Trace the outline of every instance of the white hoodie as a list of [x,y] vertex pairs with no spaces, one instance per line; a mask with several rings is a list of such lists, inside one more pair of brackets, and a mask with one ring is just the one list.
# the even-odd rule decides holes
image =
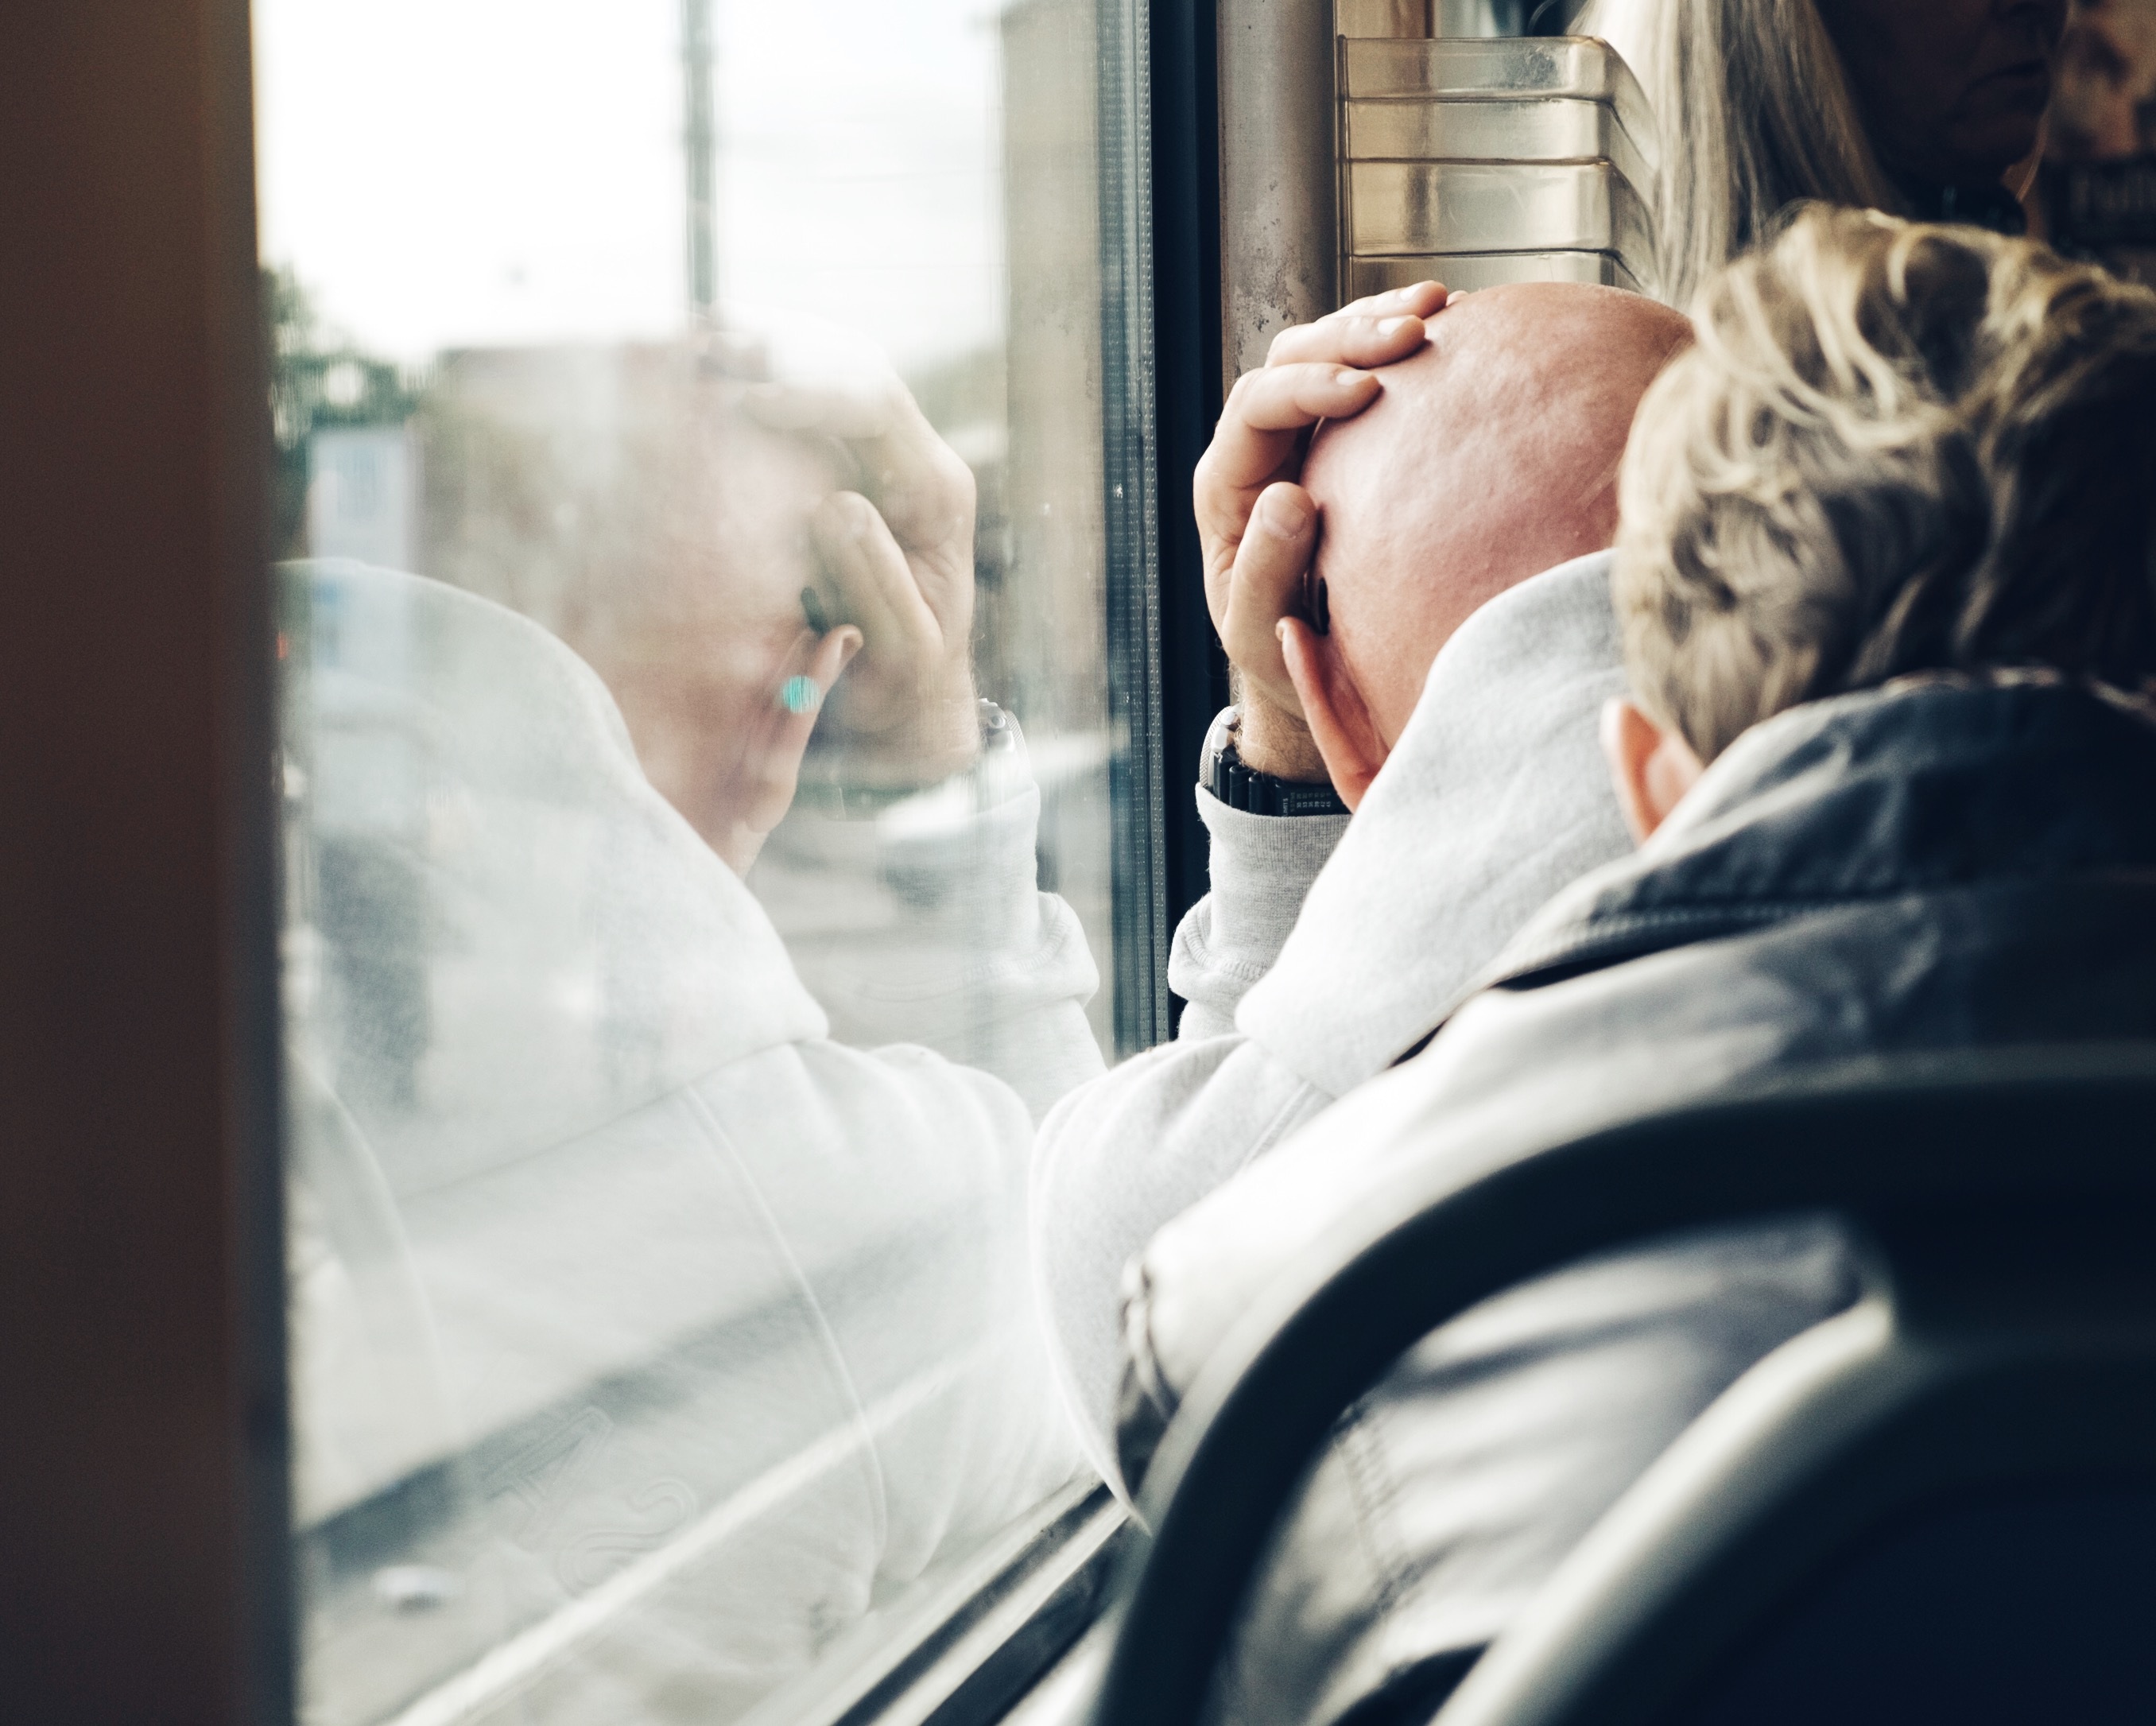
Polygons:
[[1608,596],[1611,554],[1603,552],[1535,576],[1480,608],[1444,646],[1397,746],[1353,818],[1269,818],[1229,809],[1201,788],[1196,796],[1212,839],[1211,889],[1177,930],[1169,980],[1188,1003],[1177,1040],[1125,1063],[1065,1097],[1042,1126],[1034,1175],[1034,1256],[1056,1369],[1096,1466],[1115,1482],[1114,1416],[1122,1369],[1120,1313],[1124,1269],[1156,1230],[1426,1037],[1530,914],[1563,886],[1630,849],[1599,745],[1599,710],[1625,688],[1616,624]]

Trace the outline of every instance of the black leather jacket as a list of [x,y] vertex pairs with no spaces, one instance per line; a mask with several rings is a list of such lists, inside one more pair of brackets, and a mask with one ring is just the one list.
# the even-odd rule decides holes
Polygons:
[[[1507,1136],[1593,1126],[1706,1095],[1735,1076],[1871,1052],[2156,1036],[2156,713],[2139,702],[2038,672],[1928,676],[1789,711],[1739,738],[1645,849],[1561,895],[1509,948],[1496,977],[1418,1056],[1155,1237],[1132,1281],[1127,1449],[1138,1455],[1270,1264],[1353,1199],[1360,1177],[1402,1158],[1466,1155]],[[1423,1718],[1592,1523],[1683,1427],[1759,1356],[1848,1303],[1856,1289],[1848,1243],[1830,1219],[1802,1218],[1630,1249],[1514,1289],[1432,1335],[1343,1421],[1285,1520],[1215,1689],[1215,1717],[1243,1723]]]

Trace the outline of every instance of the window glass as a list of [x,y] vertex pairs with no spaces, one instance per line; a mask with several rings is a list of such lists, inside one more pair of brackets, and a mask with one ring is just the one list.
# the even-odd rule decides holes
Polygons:
[[263,298],[272,344],[285,829],[293,1403],[305,1718],[331,1723],[794,1719],[793,1699],[1011,1541],[1081,1469],[1034,1333],[1024,1192],[1034,1123],[1158,1013],[1149,821],[1146,665],[1142,209],[1136,8],[1081,0],[256,0]]

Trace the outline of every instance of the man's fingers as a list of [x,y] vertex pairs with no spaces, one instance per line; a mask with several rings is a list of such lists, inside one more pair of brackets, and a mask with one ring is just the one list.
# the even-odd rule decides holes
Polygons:
[[1382,366],[1409,357],[1425,345],[1428,325],[1420,316],[1399,315],[1389,316],[1336,316],[1317,324],[1283,331],[1268,354],[1267,367],[1313,362],[1369,367]]
[[1427,280],[1358,298],[1329,316],[1389,316],[1404,313],[1425,317],[1432,315],[1446,303],[1450,293],[1443,283]]
[[1225,652],[1244,677],[1255,684],[1277,706],[1291,713],[1298,708],[1281,658],[1277,631],[1281,618],[1302,614],[1304,586],[1318,537],[1315,505],[1300,486],[1284,481],[1267,488],[1259,499],[1228,576],[1226,593],[1216,620]]
[[1412,356],[1425,345],[1428,323],[1422,316],[1405,314],[1380,316],[1348,316],[1341,313],[1318,323],[1283,331],[1269,351],[1267,367],[1312,362],[1341,364],[1368,367],[1383,366]]
[[839,586],[842,614],[860,624],[870,643],[882,655],[928,655],[942,649],[941,629],[891,528],[869,500],[855,493],[839,492],[824,499],[811,520],[811,532],[820,558]]
[[1246,608],[1262,619],[1261,626],[1269,639],[1279,618],[1302,613],[1303,583],[1316,547],[1317,521],[1315,505],[1300,485],[1281,481],[1268,487],[1260,496],[1233,566],[1231,607]]
[[1426,336],[1424,320],[1437,314],[1447,300],[1447,291],[1440,284],[1427,283],[1359,301],[1313,323],[1290,327],[1276,336],[1269,349],[1267,365],[1318,362],[1363,365],[1383,365],[1405,357],[1420,347]]
[[1224,429],[1231,419],[1256,431],[1299,430],[1323,419],[1350,416],[1374,400],[1383,387],[1376,374],[1351,367],[1317,362],[1268,367],[1245,374],[1236,384],[1222,422]]
[[751,386],[742,393],[744,412],[767,429],[793,435],[829,440],[854,467],[852,482],[873,500],[897,537],[906,544],[923,547],[965,534],[974,500],[973,472],[926,420],[900,381],[887,376],[868,376],[838,383],[773,383]]
[[[1244,374],[1231,393],[1212,440],[1197,468],[1195,496],[1201,525],[1227,532],[1227,520],[1248,501],[1239,495],[1291,472],[1301,435],[1323,419],[1352,418],[1375,400],[1383,388],[1374,374],[1348,367],[1312,364],[1267,368]],[[1224,486],[1229,496],[1215,496]]]

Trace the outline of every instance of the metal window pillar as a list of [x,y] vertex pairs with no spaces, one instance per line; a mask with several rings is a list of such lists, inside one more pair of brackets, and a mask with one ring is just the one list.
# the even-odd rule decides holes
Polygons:
[[1219,39],[1221,273],[1224,387],[1242,372],[1263,364],[1267,347],[1281,328],[1323,316],[1339,305],[1337,192],[1335,163],[1334,0],[1219,0]]

